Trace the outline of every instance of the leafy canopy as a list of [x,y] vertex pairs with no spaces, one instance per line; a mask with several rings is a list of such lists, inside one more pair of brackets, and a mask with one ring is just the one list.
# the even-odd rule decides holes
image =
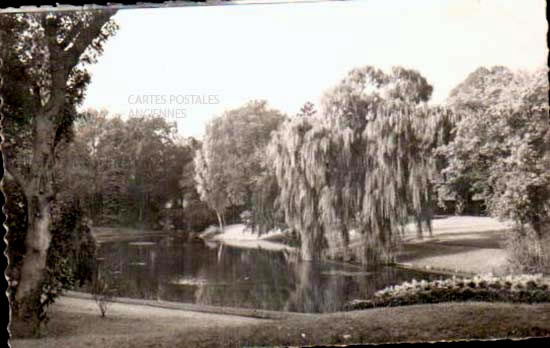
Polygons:
[[270,144],[270,157],[280,189],[278,203],[284,214],[286,223],[300,233],[302,242],[302,258],[315,259],[321,256],[320,250],[325,249],[332,253],[347,249],[353,232],[359,235],[362,242],[357,255],[365,264],[391,260],[400,225],[411,211],[419,213],[429,200],[429,181],[432,166],[430,153],[437,116],[443,110],[417,105],[429,99],[432,88],[418,72],[397,67],[388,74],[376,68],[368,66],[350,72],[340,83],[325,94],[321,112],[309,117],[299,117],[286,122]]

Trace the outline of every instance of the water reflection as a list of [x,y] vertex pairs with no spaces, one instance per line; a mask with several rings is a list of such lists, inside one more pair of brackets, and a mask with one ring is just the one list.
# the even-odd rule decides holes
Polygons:
[[118,296],[185,302],[212,305],[306,312],[332,312],[340,310],[346,302],[359,298],[368,298],[376,291],[390,285],[413,279],[436,279],[440,276],[388,267],[369,271],[342,264],[301,262],[284,253],[264,250],[243,250],[227,246],[207,247],[199,243],[183,243],[165,239],[153,241],[110,243],[101,246],[100,255],[104,260],[102,264],[103,272],[110,271],[114,276],[112,282]]

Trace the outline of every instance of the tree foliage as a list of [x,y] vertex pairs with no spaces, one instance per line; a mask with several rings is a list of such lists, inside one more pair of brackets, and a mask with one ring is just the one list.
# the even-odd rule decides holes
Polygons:
[[158,228],[162,224],[171,224],[175,227],[183,228],[187,225],[184,216],[175,212],[183,213],[184,199],[197,199],[192,197],[197,195],[194,186],[183,183],[192,179],[195,173],[192,164],[194,152],[198,146],[196,141],[191,139],[187,142],[177,137],[175,124],[168,122],[164,118],[143,116],[123,120],[119,115],[109,116],[106,111],[88,110],[85,118],[76,123],[74,141],[67,145],[66,155],[59,163],[60,187],[65,187],[76,195],[95,225],[102,226],[114,226]]
[[[550,142],[550,123],[548,115],[548,82],[547,69],[540,69],[532,73],[514,72],[502,67],[495,67],[490,70],[481,68],[472,73],[451,95],[450,102],[458,108],[462,115],[456,126],[456,134],[453,141],[440,149],[449,159],[449,164],[445,170],[451,190],[455,181],[467,175],[474,189],[482,194],[492,215],[505,219],[516,221],[521,225],[530,224],[538,234],[542,234],[548,221],[550,202],[550,163],[548,162]],[[469,104],[462,100],[473,100]]]
[[5,102],[3,108],[3,129],[6,139],[3,150],[7,153],[12,174],[23,180],[30,175],[33,152],[32,145],[36,143],[32,120],[40,117],[43,112],[50,112],[55,127],[51,146],[56,147],[61,141],[70,139],[72,135],[72,124],[80,115],[75,108],[83,101],[86,88],[90,81],[90,75],[85,66],[96,62],[102,53],[105,43],[119,28],[111,18],[116,11],[75,11],[73,12],[41,13],[29,13],[0,16],[3,47],[2,56],[4,62],[2,73],[4,80],[2,94]]
[[486,111],[492,106],[506,101],[507,97],[509,102],[522,98],[517,94],[525,76],[516,75],[508,68],[501,66],[495,66],[489,69],[482,66],[471,73],[465,80],[452,89],[447,100],[447,104],[465,113]]
[[516,226],[508,241],[509,258],[513,267],[524,271],[541,271],[548,266],[548,246],[550,222],[550,120],[548,112],[548,68],[541,68],[533,72],[516,72],[504,67],[494,67],[490,69],[479,68],[453,90],[448,100],[461,116],[456,124],[453,140],[436,151],[447,159],[442,187],[451,192],[469,191],[477,193],[485,200],[489,214],[501,219],[514,221]]
[[252,207],[250,203],[255,189],[255,183],[262,185],[257,181],[264,171],[262,162],[265,152],[265,148],[270,139],[272,131],[278,128],[284,117],[279,111],[268,108],[266,101],[252,101],[239,108],[228,111],[207,125],[205,137],[202,147],[196,154],[195,161],[197,189],[202,200],[206,202],[218,215],[220,226],[224,224],[224,212],[231,207],[236,207],[239,211]]
[[[51,245],[48,250],[45,273],[37,288],[33,290],[34,296],[26,297],[26,304],[30,310],[23,316],[31,325],[25,328],[25,332],[20,334],[26,335],[29,328],[33,335],[39,334],[41,326],[48,320],[47,307],[54,302],[64,289],[71,289],[76,286],[80,286],[90,279],[94,269],[95,253],[95,242],[84,218],[84,213],[78,203],[72,200],[72,192],[64,191],[57,198],[52,208]],[[9,280],[9,298],[13,305],[15,301],[15,290],[20,280],[20,274],[25,252],[25,232],[27,228],[26,203],[22,191],[10,176],[4,178],[3,187],[4,193],[9,197],[4,208],[8,218],[6,222],[8,233],[6,237],[8,245],[7,253],[10,261],[5,273]]]
[[[52,205],[56,195],[54,168],[60,142],[70,139],[72,123],[79,117],[75,107],[82,102],[90,76],[86,69],[87,65],[95,62],[102,53],[105,42],[118,28],[111,18],[116,10],[95,11],[13,14],[0,16],[0,36],[3,44],[0,54],[4,63],[0,72],[4,80],[1,93],[4,99],[2,127],[6,140],[3,145],[5,167],[24,193],[27,218],[27,228],[25,240],[26,255],[22,263],[20,280],[16,292],[16,302],[25,303],[24,299],[37,292],[45,274],[49,247],[52,239],[50,228],[52,221]],[[24,305],[18,313],[24,315],[28,308]]]
[[288,226],[300,232],[302,244],[302,259],[319,259],[323,246],[332,251],[348,247],[352,231],[360,235],[362,247],[357,256],[366,264],[391,261],[400,226],[411,210],[419,214],[429,200],[429,182],[433,166],[430,153],[438,117],[442,110],[418,105],[420,101],[428,101],[432,87],[415,71],[396,67],[388,74],[369,66],[350,72],[342,82],[325,94],[322,111],[314,117],[296,118],[285,123],[270,144],[270,158],[275,167],[275,173],[281,192],[278,200]]
[[188,150],[185,158],[183,170],[179,184],[180,189],[183,194],[182,207],[181,214],[182,212],[180,227],[190,231],[202,231],[208,227],[216,223],[216,217],[214,212],[205,202],[201,200],[197,187],[195,179],[195,164],[194,157],[196,153],[201,147],[203,143],[191,137],[185,145]]
[[[452,125],[453,131],[447,141],[443,143],[438,151],[439,156],[444,159],[441,168],[449,167],[451,158],[453,159],[452,170],[443,171],[442,185],[438,185],[441,198],[451,196],[455,197],[458,213],[471,212],[474,195],[483,196],[489,189],[487,180],[489,168],[487,161],[469,161],[470,152],[456,152],[455,147],[462,147],[460,139],[454,140],[459,128],[470,128],[470,133],[484,132],[478,129],[482,122],[486,122],[485,130],[489,123],[493,122],[489,114],[495,115],[491,110],[506,105],[510,107],[514,104],[522,103],[522,90],[529,79],[528,73],[515,73],[504,66],[496,66],[489,69],[482,67],[478,68],[450,92],[447,102],[448,106],[452,108],[457,116]],[[458,127],[458,122],[462,119],[462,125]],[[473,118],[483,117],[484,121]],[[462,134],[457,137],[464,139]],[[469,141],[474,141],[473,137]]]

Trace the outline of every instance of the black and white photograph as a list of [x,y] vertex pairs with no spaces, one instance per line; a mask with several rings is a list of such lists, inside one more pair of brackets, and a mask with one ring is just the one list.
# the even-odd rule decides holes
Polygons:
[[3,167],[4,227],[9,345],[13,348],[100,347],[298,347],[441,342],[531,341],[550,337],[550,120],[546,1],[542,0],[264,0],[212,0],[157,3],[0,8],[0,105]]

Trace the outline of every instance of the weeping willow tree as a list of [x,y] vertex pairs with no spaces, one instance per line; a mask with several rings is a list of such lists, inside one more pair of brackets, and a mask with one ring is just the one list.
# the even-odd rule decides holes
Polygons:
[[288,225],[299,232],[302,241],[301,257],[306,260],[315,260],[327,253],[331,255],[340,250],[346,254],[351,252],[365,264],[392,262],[402,226],[410,213],[420,216],[430,200],[430,180],[433,175],[434,162],[431,150],[442,110],[420,105],[431,96],[431,86],[415,71],[395,67],[389,75],[371,67],[352,70],[341,83],[325,95],[321,112],[307,118],[297,118],[285,123],[270,144],[269,153],[280,190],[278,203]]

